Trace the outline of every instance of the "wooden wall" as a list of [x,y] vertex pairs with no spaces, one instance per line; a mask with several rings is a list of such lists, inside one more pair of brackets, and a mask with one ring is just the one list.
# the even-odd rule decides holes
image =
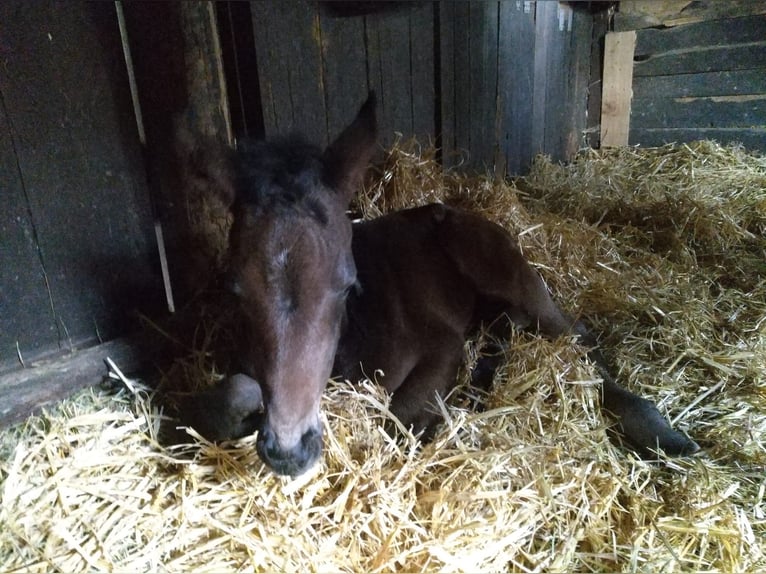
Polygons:
[[690,141],[700,139],[714,139],[720,142],[737,141],[752,149],[766,151],[766,15],[754,15],[698,22],[667,28],[637,30],[633,69],[633,98],[631,106],[629,143],[653,146],[675,141]]
[[[589,12],[554,2],[411,2],[382,13],[341,17],[324,7],[323,2],[266,0],[251,3],[253,31],[266,136],[300,130],[315,142],[324,145],[343,128],[371,89],[378,92],[382,145],[390,145],[396,137],[417,136],[422,142],[435,141],[443,150],[445,165],[463,162],[464,167],[523,173],[537,152],[547,153],[558,159],[568,159],[584,144],[593,16]],[[457,155],[467,151],[467,159]]]
[[7,1],[0,3],[0,187],[4,204],[0,216],[0,372],[45,355],[109,339],[127,330],[132,312],[139,307],[147,309],[162,296],[154,259],[150,208],[113,3]]

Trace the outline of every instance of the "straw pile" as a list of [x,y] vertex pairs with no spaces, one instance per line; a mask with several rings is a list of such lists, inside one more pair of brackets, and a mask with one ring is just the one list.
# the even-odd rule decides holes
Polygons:
[[[413,436],[395,442],[381,431],[389,400],[373,383],[332,382],[324,398],[326,450],[322,463],[306,476],[291,480],[270,475],[256,456],[252,438],[218,446],[198,441],[172,449],[157,442],[161,414],[149,391],[87,391],[1,435],[0,571],[306,571],[737,572],[766,570],[766,268],[766,161],[736,148],[705,142],[687,146],[586,153],[569,166],[558,166],[540,157],[529,177],[514,184],[439,172],[431,151],[409,144],[396,146],[355,207],[366,216],[435,200],[471,207],[510,228],[566,309],[580,312],[600,332],[624,383],[656,401],[674,422],[702,444],[704,453],[689,459],[643,461],[608,439],[609,421],[599,413],[596,375],[572,340],[547,341],[519,332],[482,413],[469,410],[471,392],[461,387],[443,407],[446,421],[433,443],[421,447]],[[213,383],[225,369],[212,352],[215,326],[208,316],[167,375],[197,380],[191,386]],[[476,359],[476,345],[467,343],[469,358]]]

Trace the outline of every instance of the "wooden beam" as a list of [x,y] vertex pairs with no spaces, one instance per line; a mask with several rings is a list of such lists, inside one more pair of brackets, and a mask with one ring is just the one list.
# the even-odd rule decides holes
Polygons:
[[59,358],[41,362],[29,368],[15,371],[0,377],[0,429],[22,421],[45,405],[65,398],[83,388],[97,384],[107,375],[107,368],[104,361],[109,356],[122,371],[126,373],[136,372],[145,362],[145,353],[136,342],[125,339],[118,339],[84,350],[75,352]]
[[634,30],[628,32],[610,33],[606,35],[605,42],[604,69],[601,116],[601,147],[607,147],[627,145],[628,139],[630,116],[630,106],[632,91],[633,59],[636,40],[636,34]]

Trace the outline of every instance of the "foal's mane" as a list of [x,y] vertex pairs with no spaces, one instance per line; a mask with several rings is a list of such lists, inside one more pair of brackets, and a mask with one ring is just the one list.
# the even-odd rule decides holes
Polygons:
[[261,212],[282,215],[297,213],[309,215],[325,226],[328,221],[327,211],[320,199],[320,195],[329,189],[323,184],[323,166],[321,150],[298,136],[268,141],[243,141],[238,148],[238,178],[239,200],[249,207]]

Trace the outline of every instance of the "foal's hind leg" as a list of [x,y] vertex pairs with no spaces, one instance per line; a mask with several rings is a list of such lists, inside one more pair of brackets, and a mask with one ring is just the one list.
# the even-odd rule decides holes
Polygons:
[[521,327],[530,326],[552,339],[564,334],[577,334],[584,345],[593,348],[588,354],[596,364],[603,378],[602,393],[602,407],[615,417],[627,439],[640,450],[660,448],[672,455],[690,454],[700,449],[697,444],[672,428],[651,402],[628,391],[615,382],[603,357],[595,347],[595,340],[580,322],[574,320],[561,311],[551,298],[542,279],[523,257],[515,242],[503,228],[472,214],[445,208],[436,216],[440,221],[440,243],[462,274],[473,282],[478,293],[492,300],[507,302],[510,318]]

